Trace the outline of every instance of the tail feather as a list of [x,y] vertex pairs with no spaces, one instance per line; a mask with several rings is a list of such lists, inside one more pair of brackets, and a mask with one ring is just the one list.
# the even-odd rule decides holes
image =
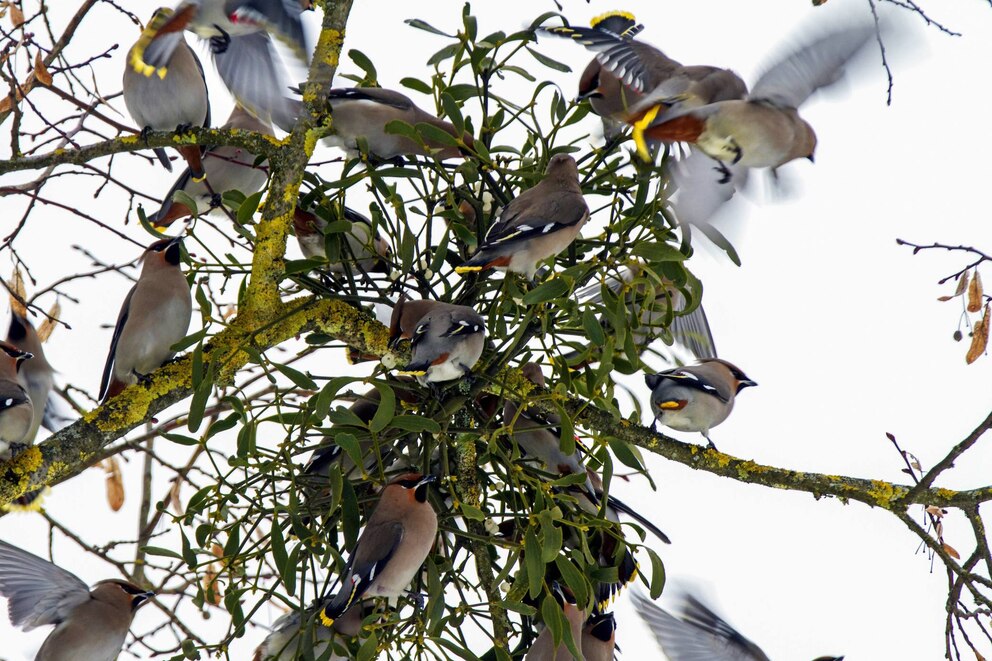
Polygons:
[[167,171],[172,172],[173,168],[171,161],[165,149],[163,148],[156,148],[153,150],[159,161],[165,168]]

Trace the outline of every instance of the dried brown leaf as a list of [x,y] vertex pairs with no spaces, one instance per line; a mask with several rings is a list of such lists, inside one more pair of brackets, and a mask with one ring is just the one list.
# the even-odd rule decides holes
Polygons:
[[0,100],[0,113],[7,113],[12,109],[13,105],[13,98],[9,95]]
[[989,306],[986,305],[984,314],[982,320],[976,322],[974,328],[972,336],[972,342],[966,355],[966,362],[970,364],[976,361],[985,351],[987,347],[989,339],[990,321],[990,315]]
[[946,302],[952,300],[956,297],[955,296],[945,295],[946,296],[941,296],[936,299],[940,302]]
[[50,309],[46,318],[42,322],[37,329],[37,333],[41,342],[47,342],[56,327],[56,322],[53,320],[59,318],[61,311],[60,303],[57,300]]
[[27,308],[20,302],[27,299],[26,290],[23,274],[19,267],[15,267],[11,279],[8,283],[11,292],[10,299],[10,304],[13,312],[17,313],[23,317],[27,317]]
[[928,514],[936,518],[940,518],[944,515],[944,511],[940,508],[936,506],[928,506],[924,509]]
[[968,289],[968,295],[967,310],[972,313],[977,312],[982,308],[983,288],[980,274],[976,268],[974,276]]
[[954,296],[960,296],[965,292],[969,282],[970,273],[966,270],[959,279],[955,292]]
[[976,656],[976,661],[986,661],[984,656],[980,654],[976,649],[974,652]]
[[947,554],[955,559],[960,560],[960,555],[954,548],[944,542],[942,545],[944,550]]
[[224,558],[224,553],[223,548],[219,545],[215,543],[211,546],[211,551],[214,556],[220,559]]
[[111,457],[103,462],[104,469],[106,473],[106,490],[107,500],[109,505],[113,511],[119,511],[123,506],[125,499],[125,495],[120,467],[119,463],[116,457]]
[[34,68],[33,72],[37,80],[44,85],[49,86],[53,82],[53,78],[51,74],[48,70],[41,56],[41,52],[37,52],[35,57]]
[[20,27],[24,22],[24,15],[21,9],[14,3],[10,3],[10,16],[12,24],[15,28]]

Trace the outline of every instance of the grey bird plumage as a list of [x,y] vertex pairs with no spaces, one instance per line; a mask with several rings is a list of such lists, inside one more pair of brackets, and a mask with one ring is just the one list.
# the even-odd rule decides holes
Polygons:
[[[474,144],[472,136],[467,133],[460,135],[455,126],[419,108],[409,97],[396,91],[382,88],[341,88],[330,90],[327,98],[332,120],[332,134],[323,139],[328,145],[343,149],[352,157],[358,155],[358,140],[362,139],[366,144],[370,155],[379,160],[388,160],[401,156],[433,156],[442,159],[462,157],[464,147],[471,148]],[[398,120],[415,127],[419,124],[427,124],[451,136],[453,141],[461,141],[456,145],[426,137],[422,142],[400,134],[386,132],[387,123]]]
[[324,661],[348,661],[347,651],[343,646],[346,639],[356,637],[360,632],[363,613],[363,604],[358,603],[351,607],[329,627],[324,626],[319,619],[320,607],[309,607],[302,613],[293,611],[279,618],[273,625],[273,630],[256,649],[252,661],[295,661],[301,658],[307,658],[306,654],[312,654],[312,658]]
[[455,270],[459,273],[476,272],[494,268],[520,273],[533,280],[539,263],[565,250],[576,238],[589,217],[589,210],[579,185],[577,164],[570,155],[558,154],[550,159],[544,178],[536,185],[520,194],[506,205],[495,224],[490,227],[483,242],[472,257]]
[[411,346],[412,353],[410,362],[399,374],[415,377],[422,385],[449,381],[463,377],[469,372],[481,356],[485,338],[485,325],[483,317],[470,307],[431,301],[411,306],[407,310],[419,309],[421,305],[426,308],[412,332]]
[[723,422],[733,410],[736,396],[742,389],[757,385],[738,368],[728,361],[716,358],[701,360],[696,366],[680,367],[645,376],[645,382],[651,390],[651,400],[656,422],[679,431],[700,432],[707,440],[710,446],[716,448],[709,436],[709,430]]
[[[690,593],[682,595],[681,604],[682,611],[680,617],[675,617],[641,594],[634,592],[634,599],[639,615],[648,626],[660,646],[670,661],[771,661],[761,648],[741,634]],[[825,656],[819,657],[814,661],[843,661],[844,657]]]
[[24,361],[32,358],[31,354],[20,350],[6,342],[0,342],[0,460],[11,458],[11,448],[28,442],[28,436],[33,426],[34,414],[33,404],[27,391],[20,383],[18,373]]
[[[210,111],[207,88],[203,70],[198,58],[186,42],[182,32],[167,33],[159,37],[159,43],[168,47],[169,53],[158,68],[136,66],[136,55],[151,32],[169,20],[169,9],[160,9],[154,15],[136,43],[129,50],[123,76],[123,98],[129,113],[142,130],[154,130],[171,131],[190,126],[210,127]],[[201,147],[194,145],[178,147],[196,179],[202,179]],[[160,148],[155,152],[170,171],[171,165]]]
[[31,354],[32,358],[20,364],[17,373],[18,382],[23,386],[31,399],[33,411],[32,424],[23,442],[32,444],[45,420],[45,414],[54,383],[54,370],[47,360],[37,331],[27,318],[15,311],[12,315],[6,341],[12,346],[24,352]]
[[[168,227],[176,220],[195,214],[203,214],[222,205],[221,196],[228,191],[237,190],[247,196],[258,192],[265,185],[268,175],[268,165],[266,160],[255,166],[256,155],[234,146],[209,147],[202,156],[202,165],[207,177],[206,181],[195,181],[189,168],[184,171],[166,194],[160,209],[148,216],[149,222],[158,227]],[[246,130],[272,136],[273,132],[271,124],[256,118],[243,108],[236,104],[228,120],[221,128],[225,130]],[[172,199],[177,191],[182,191],[196,202],[198,209],[192,210]]]
[[154,242],[142,255],[143,266],[138,281],[125,298],[114,331],[101,383],[100,398],[102,402],[116,395],[128,385],[136,383],[171,359],[176,353],[170,348],[186,336],[192,313],[192,299],[187,281],[180,267],[181,237]]
[[320,613],[320,620],[329,627],[358,601],[366,597],[398,597],[407,593],[407,589],[421,568],[434,543],[437,532],[437,515],[427,499],[429,487],[437,479],[432,475],[409,473],[394,479],[384,488],[377,504],[351,554],[342,576],[338,593],[326,603]]
[[286,72],[273,42],[273,37],[283,42],[302,63],[309,63],[309,54],[300,17],[301,5],[295,0],[185,0],[179,3],[166,22],[148,34],[135,53],[132,66],[138,70],[165,67],[175,46],[170,40],[170,34],[188,30],[209,41],[215,67],[234,98],[252,114],[287,131],[292,129],[301,108],[299,101],[291,98]]
[[28,631],[40,626],[55,625],[36,656],[34,661],[114,661],[119,655],[135,612],[155,595],[129,582],[113,579],[101,581],[91,589],[76,576],[39,557],[4,542],[0,542],[0,594],[7,599],[11,624]]

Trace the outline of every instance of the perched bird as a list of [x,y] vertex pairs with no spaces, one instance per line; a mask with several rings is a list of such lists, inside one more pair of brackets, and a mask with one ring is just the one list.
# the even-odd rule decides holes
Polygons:
[[[317,616],[318,607],[310,607],[303,612],[293,611],[281,617],[274,623],[272,631],[256,649],[252,661],[294,661],[301,658],[307,658],[303,653],[304,649],[312,653],[312,658],[324,661],[345,661],[350,657],[337,653],[345,638],[352,638],[360,634],[363,612],[362,604],[357,604],[348,610],[329,627],[322,626]],[[338,646],[333,645],[336,638]]]
[[[341,88],[330,90],[326,99],[331,113],[333,133],[324,139],[327,144],[345,150],[351,158],[358,155],[358,139],[363,139],[371,156],[382,161],[390,160],[400,156],[434,156],[440,160],[465,156],[465,150],[475,147],[472,136],[466,132],[460,135],[456,127],[450,123],[440,119],[416,106],[410,98],[393,90],[381,88]],[[415,127],[419,124],[426,124],[450,136],[450,140],[425,136],[422,141],[400,134],[387,132],[387,124],[393,121],[400,121]]]
[[18,382],[22,385],[30,397],[33,408],[33,416],[31,426],[24,439],[24,443],[32,443],[45,420],[47,405],[54,383],[54,370],[47,360],[37,331],[27,318],[14,310],[11,318],[6,341],[11,346],[31,356],[30,360],[20,363],[17,373]]
[[612,11],[592,19],[590,28],[564,26],[541,29],[546,32],[575,40],[598,53],[580,76],[578,99],[589,99],[592,110],[602,117],[607,138],[619,134],[619,127],[638,118],[646,109],[640,104],[645,94],[656,98],[655,91],[666,85],[667,98],[679,97],[683,104],[702,105],[722,100],[742,98],[748,92],[745,83],[732,71],[712,66],[699,65],[685,66],[655,47],[634,38],[643,30],[643,25],[637,24],[632,13]]
[[[413,331],[411,340],[412,356],[409,364],[398,374],[416,377],[421,385],[449,381],[460,378],[469,373],[482,354],[485,336],[485,325],[483,317],[470,307],[439,302],[430,302],[428,309],[419,319]],[[406,308],[407,314],[421,306],[410,302]]]
[[24,444],[33,426],[34,410],[30,396],[19,380],[19,373],[23,361],[32,358],[32,354],[20,350],[6,342],[0,342],[0,459],[11,459],[12,450]]
[[[594,305],[604,305],[604,287],[615,295],[625,297],[630,315],[628,329],[635,344],[642,354],[654,340],[661,336],[664,330],[669,330],[675,342],[689,350],[697,359],[717,357],[714,339],[704,310],[700,304],[690,314],[680,314],[688,307],[684,293],[670,281],[648,272],[639,261],[619,267],[616,272],[605,273],[602,283],[594,283],[577,292],[577,300]],[[605,327],[610,326],[605,314],[600,316],[600,323]],[[701,292],[695,291],[697,299]]]
[[410,473],[396,478],[384,488],[379,500],[352,552],[344,571],[339,592],[324,605],[319,618],[328,628],[356,602],[367,597],[397,597],[408,593],[407,589],[419,571],[434,543],[437,531],[437,515],[427,499],[429,485],[437,480],[435,476]]
[[139,278],[124,300],[114,331],[101,383],[100,394],[101,403],[118,394],[128,385],[136,383],[176,355],[171,347],[186,336],[192,313],[192,299],[187,281],[180,267],[182,235],[170,239],[162,239],[151,244],[142,255],[143,267]]
[[651,397],[652,407],[655,411],[655,422],[679,431],[700,432],[706,439],[710,447],[717,449],[709,437],[709,430],[723,422],[730,414],[733,408],[736,396],[742,389],[758,385],[733,364],[725,360],[713,358],[702,360],[695,366],[680,367],[645,376],[645,382],[652,392]]
[[579,185],[577,164],[570,155],[558,154],[551,158],[544,178],[535,186],[525,191],[507,204],[474,255],[455,271],[461,274],[495,268],[524,274],[528,279],[533,280],[539,262],[554,256],[566,249],[577,237],[581,228],[589,218],[589,210]]
[[91,590],[78,577],[44,559],[0,541],[0,594],[8,599],[8,607],[11,623],[28,631],[40,626],[55,625],[36,656],[34,661],[70,661],[80,659],[88,661],[114,661],[120,654],[134,614],[155,595],[127,581],[115,579],[101,580]]
[[[658,643],[670,661],[770,661],[769,657],[754,643],[746,638],[696,598],[688,594],[683,596],[682,613],[681,618],[676,618],[636,591],[634,597],[639,614],[651,630]],[[844,661],[842,656],[820,656],[814,661]]]
[[308,63],[309,55],[300,16],[302,5],[292,0],[183,0],[158,23],[149,26],[128,58],[131,68],[146,76],[163,76],[163,69],[167,70],[178,41],[174,36],[188,30],[209,41],[215,65],[221,78],[239,104],[255,116],[288,131],[292,129],[300,110],[299,100],[290,99],[288,78],[271,36],[281,39],[301,62]]
[[[159,69],[134,66],[136,55],[148,40],[168,23],[172,13],[170,9],[159,8],[129,51],[123,77],[123,96],[126,107],[143,132],[157,130],[182,132],[193,126],[210,127],[210,110],[206,83],[203,70],[198,58],[186,42],[181,30],[159,34],[158,43],[170,51]],[[205,175],[202,159],[202,148],[198,145],[189,145],[176,148],[187,162],[194,181],[202,181]],[[164,165],[171,171],[171,166],[163,150],[157,148],[156,153]]]
[[581,646],[585,661],[614,661],[616,622],[613,613],[594,613],[586,622],[582,629]]
[[[302,253],[308,259],[325,260],[329,262],[327,269],[334,273],[344,273],[346,268],[363,273],[388,273],[392,250],[383,236],[377,231],[369,218],[345,206],[333,204],[330,208],[320,208],[330,217],[324,217],[298,206],[294,210],[294,231]],[[347,229],[334,234],[342,240],[331,242],[332,250],[328,251],[326,229],[329,223],[342,223],[348,224]]]
[[847,25],[828,32],[777,62],[760,77],[746,98],[722,101],[696,107],[679,107],[679,94],[670,94],[673,90],[664,88],[646,96],[641,106],[655,104],[635,122],[633,136],[642,157],[649,158],[646,140],[691,143],[718,162],[724,179],[729,180],[732,175],[726,164],[749,168],[776,168],[797,158],[813,159],[816,143],[815,130],[798,115],[798,108],[817,90],[831,85],[843,78],[845,64],[864,47],[875,33],[874,25]]
[[[524,661],[572,661],[575,657],[569,649],[564,636],[559,645],[555,646],[553,633],[550,627],[545,627],[538,636],[524,657]],[[561,588],[555,581],[552,585],[552,595],[562,608],[569,626],[569,633],[573,644],[578,651],[582,651],[582,632],[585,614],[576,604],[573,596]]]
[[[248,196],[262,189],[268,177],[267,160],[255,166],[256,156],[236,146],[209,147],[202,156],[202,165],[207,177],[207,181],[195,181],[189,167],[181,174],[167,194],[160,209],[147,217],[150,223],[160,228],[169,227],[174,221],[195,214],[205,213],[222,205],[222,194],[235,189]],[[272,126],[267,122],[257,119],[237,103],[222,130],[247,130],[271,136],[273,132]],[[190,209],[173,198],[177,191],[182,191],[197,203],[197,209]]]
[[[571,490],[581,508],[594,517],[599,516],[602,500],[606,500],[603,516],[616,524],[619,531],[620,512],[628,515],[666,544],[671,543],[667,535],[645,517],[612,495],[605,496],[602,480],[597,473],[583,464],[576,447],[569,454],[561,449],[561,418],[556,415],[541,415],[529,408],[520,409],[514,401],[507,399],[504,405],[504,424],[510,426],[513,439],[528,456],[538,459],[549,472],[561,475],[586,474],[586,480],[583,488],[575,487]],[[610,534],[602,532],[590,543],[598,552],[600,566],[617,568],[618,579],[614,582],[600,582],[596,584],[597,604],[604,607],[626,585],[637,576],[637,563],[631,551],[625,547],[622,557],[617,555],[619,545],[616,533]],[[521,368],[525,377],[539,387],[544,387],[546,378],[535,363],[527,363]]]

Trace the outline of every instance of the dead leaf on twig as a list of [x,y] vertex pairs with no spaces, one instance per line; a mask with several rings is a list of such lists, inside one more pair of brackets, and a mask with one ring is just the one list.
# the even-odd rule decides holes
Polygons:
[[972,313],[977,312],[982,308],[983,288],[980,275],[977,268],[968,290],[968,294],[967,311]]
[[109,505],[113,511],[119,511],[123,506],[125,499],[125,495],[120,467],[119,463],[116,457],[110,457],[103,462],[103,466],[106,473],[106,490],[107,500]]
[[989,339],[990,319],[989,305],[986,305],[984,314],[982,319],[975,324],[972,336],[972,342],[966,355],[966,362],[970,364],[976,361],[985,351],[987,347]]
[[952,547],[946,543],[942,544],[944,550],[947,554],[955,559],[960,560],[960,554]]
[[46,86],[50,86],[53,82],[53,78],[51,74],[48,70],[39,51],[36,55],[34,65],[34,75],[39,82]]
[[59,318],[61,311],[60,303],[57,300],[50,309],[48,313],[48,317],[42,321],[37,330],[37,333],[41,342],[47,342],[56,326],[56,322],[54,320]]

